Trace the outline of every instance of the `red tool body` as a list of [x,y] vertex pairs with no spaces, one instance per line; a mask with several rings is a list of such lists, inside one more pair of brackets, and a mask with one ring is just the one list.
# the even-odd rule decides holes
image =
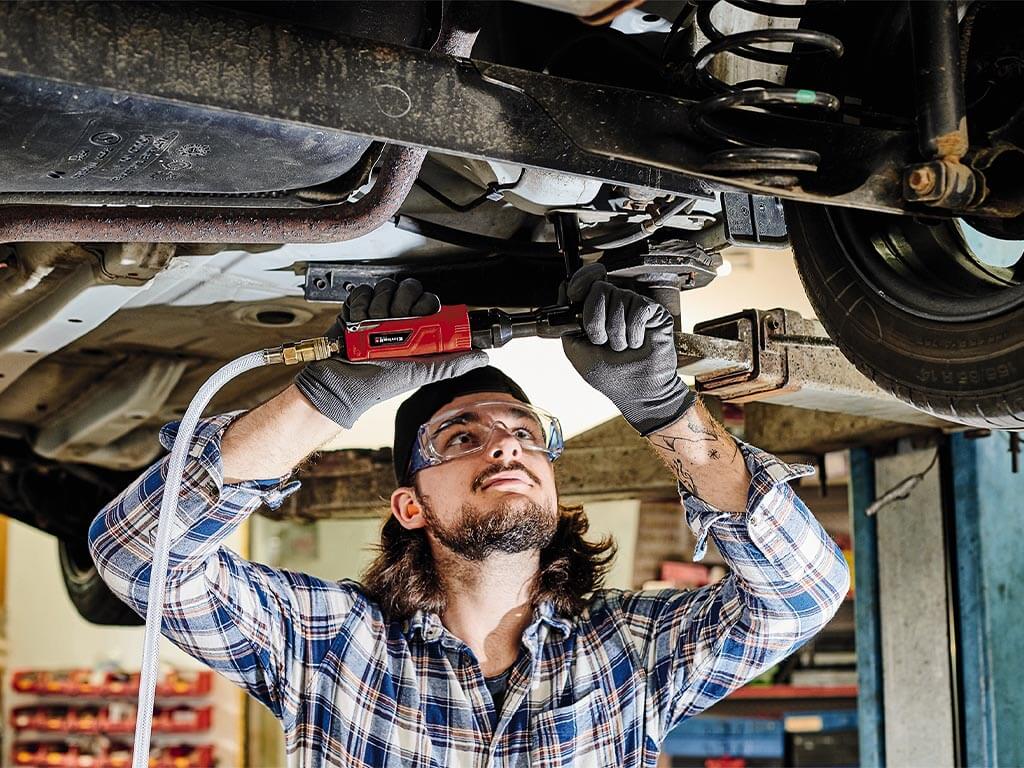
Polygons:
[[512,339],[533,336],[555,338],[581,329],[577,308],[565,306],[546,307],[530,312],[510,314],[498,309],[470,310],[464,305],[444,305],[432,315],[364,321],[346,325],[342,337],[338,339],[341,356],[352,362],[410,357],[500,347]]
[[364,321],[346,326],[343,334],[344,358],[354,362],[370,360],[399,358],[471,350],[472,343],[469,313],[466,305],[446,305],[434,314],[426,316]]

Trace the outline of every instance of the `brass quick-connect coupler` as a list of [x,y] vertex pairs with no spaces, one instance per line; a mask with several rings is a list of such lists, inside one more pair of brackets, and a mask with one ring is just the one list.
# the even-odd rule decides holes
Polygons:
[[283,363],[289,365],[326,359],[332,355],[340,353],[340,347],[337,341],[333,341],[325,337],[316,337],[282,345],[282,346],[266,350],[264,354],[267,364]]

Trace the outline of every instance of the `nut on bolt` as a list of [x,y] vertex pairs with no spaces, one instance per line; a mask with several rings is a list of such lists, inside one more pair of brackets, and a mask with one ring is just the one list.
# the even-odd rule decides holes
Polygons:
[[924,195],[932,191],[936,183],[936,175],[933,168],[926,166],[919,166],[910,171],[907,180],[908,187],[919,195]]
[[905,200],[953,210],[968,208],[978,203],[984,196],[984,178],[970,166],[963,164],[958,158],[943,158],[907,167],[903,174],[903,195]]

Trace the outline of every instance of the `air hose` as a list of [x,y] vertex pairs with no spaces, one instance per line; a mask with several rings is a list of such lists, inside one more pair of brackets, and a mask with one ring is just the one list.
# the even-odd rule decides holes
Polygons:
[[148,592],[144,641],[133,755],[132,768],[149,768],[153,710],[159,663],[159,639],[165,601],[165,589],[169,561],[171,537],[189,448],[203,411],[215,394],[229,381],[250,370],[275,363],[294,364],[324,359],[339,351],[338,343],[323,336],[245,354],[222,366],[206,381],[193,398],[179,425],[169,458],[166,478],[157,525]]

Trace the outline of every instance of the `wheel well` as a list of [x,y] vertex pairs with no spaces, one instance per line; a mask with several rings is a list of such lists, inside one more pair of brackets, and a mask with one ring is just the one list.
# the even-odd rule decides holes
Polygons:
[[89,526],[99,510],[129,484],[135,474],[61,462],[52,462],[36,456],[21,442],[0,440],[0,509],[9,517],[63,540],[74,543],[85,542]]

